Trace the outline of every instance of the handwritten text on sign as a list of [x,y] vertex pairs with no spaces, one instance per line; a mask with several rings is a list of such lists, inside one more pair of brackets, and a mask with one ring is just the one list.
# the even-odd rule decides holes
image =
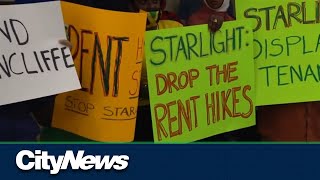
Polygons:
[[[63,27],[63,19],[59,2],[50,2],[48,3],[43,3],[27,5],[15,5],[0,7],[0,42],[1,46],[0,55],[0,83],[1,87],[0,104],[1,105],[27,100],[60,93],[81,88],[79,82],[69,49],[58,44],[58,41],[66,38]],[[40,16],[37,14],[43,14]]]
[[[63,9],[68,37],[73,45],[72,54],[82,87],[81,90],[68,93],[59,96],[56,101],[53,125],[66,130],[96,141],[132,141],[134,136],[135,124],[137,113],[141,65],[143,54],[143,48],[144,40],[143,36],[145,25],[145,15],[141,14],[131,14],[108,11],[86,7],[69,3],[63,3]],[[77,18],[79,14],[85,15],[82,19]]]
[[254,72],[252,54],[252,32],[241,24],[246,22],[232,22],[225,24],[222,30],[214,35],[208,32],[207,26],[196,26],[192,27],[148,32],[146,36],[146,53],[150,96],[154,135],[156,142],[190,142],[218,134],[250,126],[255,124],[254,99]]
[[283,1],[271,0],[267,1],[261,0],[249,0],[245,3],[236,1],[237,19],[248,19],[252,20],[254,32],[254,56],[256,64],[257,105],[282,104],[320,100],[320,94],[318,93],[320,89],[319,83],[320,79],[320,65],[318,61],[320,49],[320,26],[317,24],[320,23],[320,2],[313,0],[281,0]]

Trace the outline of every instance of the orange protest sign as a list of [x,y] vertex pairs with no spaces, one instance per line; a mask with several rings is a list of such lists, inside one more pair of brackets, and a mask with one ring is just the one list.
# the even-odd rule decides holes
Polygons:
[[96,141],[111,142],[129,142],[134,139],[140,80],[141,62],[143,58],[144,32],[146,23],[146,15],[138,13],[122,13],[98,9],[62,2],[62,6],[68,37],[73,45],[72,53],[80,80],[82,86],[81,90],[65,93],[60,95],[56,98],[53,120],[53,127],[59,128],[79,135]]

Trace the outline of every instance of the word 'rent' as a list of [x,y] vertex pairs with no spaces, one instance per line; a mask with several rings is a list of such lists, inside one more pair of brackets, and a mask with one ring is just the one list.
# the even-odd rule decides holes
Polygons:
[[[120,71],[121,63],[122,61],[123,43],[129,41],[129,37],[125,37],[107,36],[107,50],[105,60],[102,49],[100,38],[98,32],[93,32],[89,30],[81,30],[79,33],[73,25],[68,25],[67,29],[69,40],[75,42],[76,47],[74,47],[72,55],[75,61],[79,54],[79,75],[80,81],[83,87],[83,91],[93,94],[96,75],[97,70],[96,65],[98,63],[99,70],[101,73],[101,80],[105,96],[108,96],[111,88],[113,89],[112,96],[117,97],[119,93]],[[87,61],[87,58],[85,58],[85,54],[89,54],[90,50],[92,50],[91,63],[90,68],[85,68],[85,61]],[[94,43],[93,44],[92,49],[85,48],[85,39],[89,39],[92,38]],[[113,87],[110,87],[111,81],[110,83],[111,75],[111,65],[115,59],[113,70]],[[88,73],[90,77],[89,84],[85,84],[85,80]],[[113,59],[112,53],[114,48],[116,48],[116,57]],[[112,45],[115,40],[116,42],[116,46]]]

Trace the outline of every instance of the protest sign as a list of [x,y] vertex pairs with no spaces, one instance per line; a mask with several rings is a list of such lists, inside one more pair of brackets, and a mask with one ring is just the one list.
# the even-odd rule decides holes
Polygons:
[[134,137],[139,91],[141,64],[143,57],[144,35],[146,23],[146,15],[138,13],[124,13],[92,8],[74,4],[62,2],[63,13],[68,37],[73,45],[72,54],[75,64],[82,86],[81,90],[71,92],[59,95],[56,99],[53,120],[53,126],[76,134],[95,141],[114,142],[125,142],[132,141]]
[[254,55],[256,70],[256,83],[257,105],[286,104],[291,103],[315,101],[320,100],[320,87],[319,83],[320,79],[320,65],[319,61],[320,43],[320,25],[319,27],[320,18],[319,14],[320,8],[320,2],[312,0],[270,0],[266,1],[262,0],[246,0],[246,2],[240,1],[236,1],[237,20],[241,20],[245,19],[250,20],[253,26],[254,36]]
[[1,47],[0,52],[0,84],[1,88],[0,101],[0,105],[8,104],[42,97],[79,89],[81,88],[76,72],[71,54],[69,49],[59,44],[59,40],[66,39],[62,14],[60,4],[60,2],[48,2],[23,5],[12,5],[0,6],[0,43]]
[[251,27],[245,25],[246,21],[230,22],[224,24],[222,29],[214,34],[209,33],[207,25],[152,31],[146,33],[146,44],[145,48],[149,91],[153,125],[153,131],[155,142],[190,142],[223,133],[251,126],[255,124],[255,112],[254,103],[255,97],[253,52]]

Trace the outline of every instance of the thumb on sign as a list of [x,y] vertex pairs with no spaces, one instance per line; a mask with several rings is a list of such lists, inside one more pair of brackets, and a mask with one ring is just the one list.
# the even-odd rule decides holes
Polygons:
[[65,46],[66,46],[71,50],[72,49],[72,45],[70,41],[63,39],[64,40],[59,40],[59,43]]

